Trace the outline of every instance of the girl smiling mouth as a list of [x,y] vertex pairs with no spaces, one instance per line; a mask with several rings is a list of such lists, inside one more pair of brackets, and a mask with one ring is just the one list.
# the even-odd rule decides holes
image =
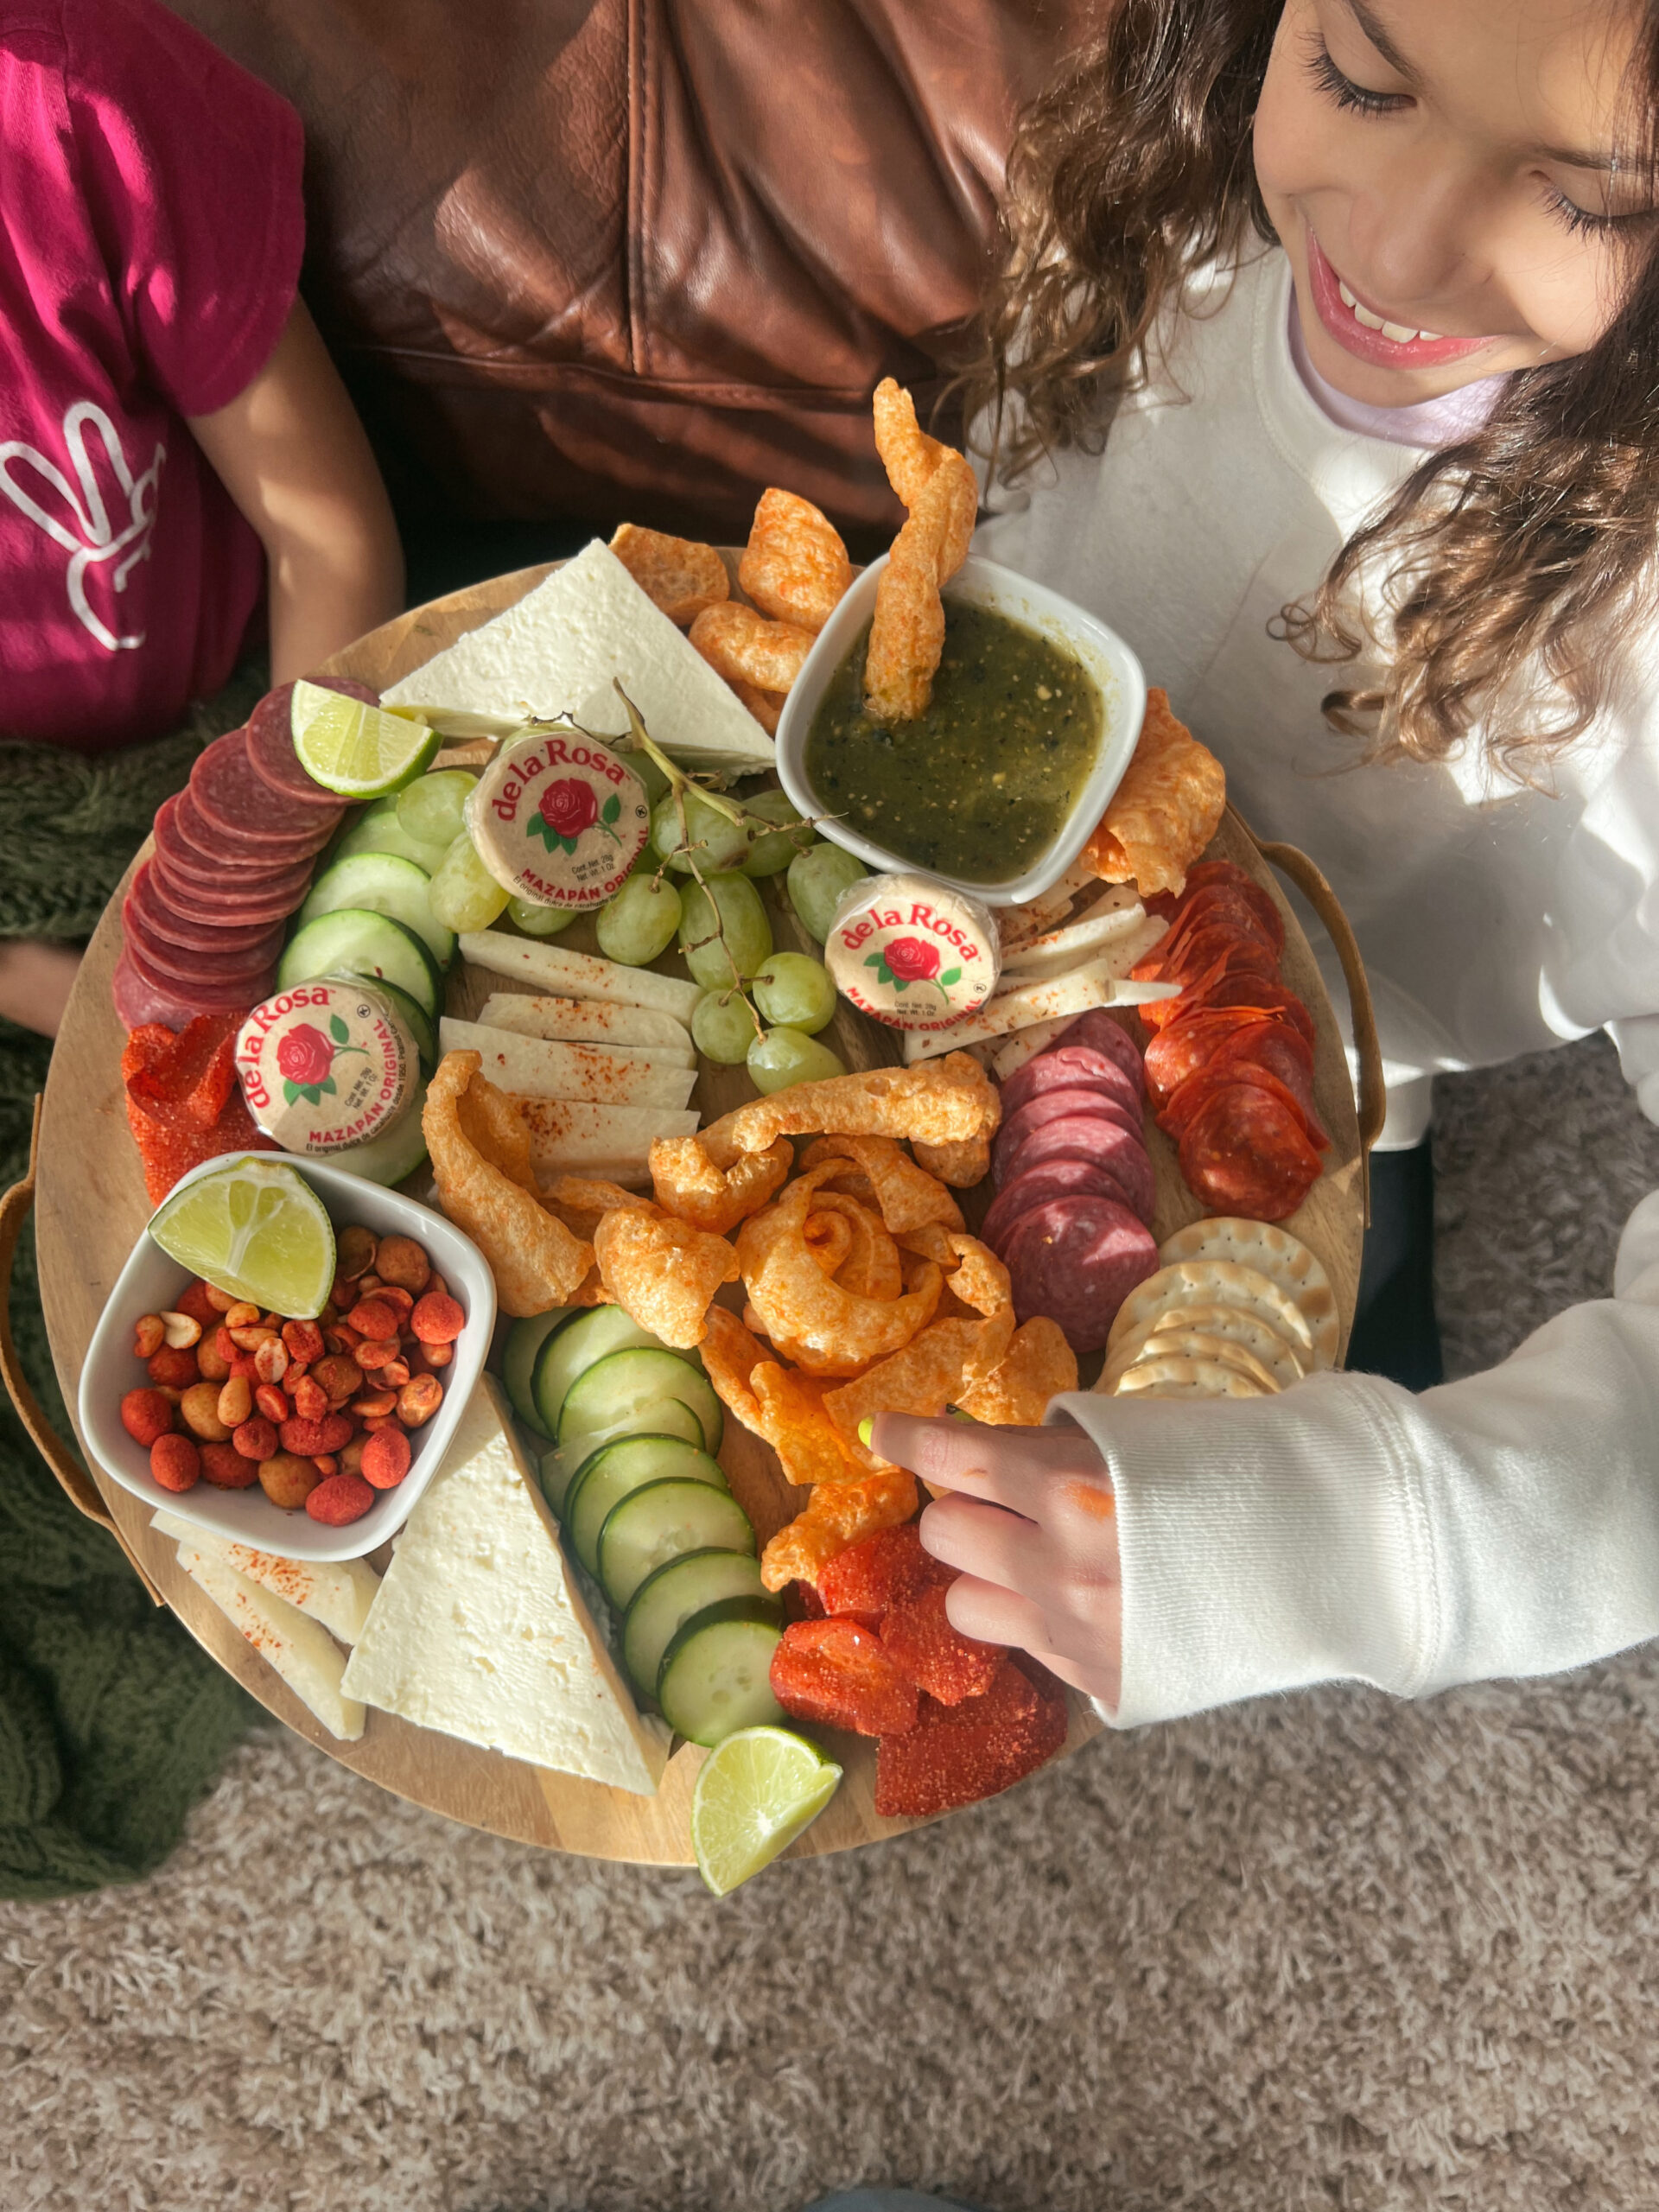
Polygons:
[[1332,266],[1311,227],[1306,234],[1312,301],[1322,327],[1335,342],[1358,359],[1384,368],[1404,369],[1433,368],[1465,359],[1496,342],[1491,337],[1457,338],[1403,326],[1387,318],[1358,298]]

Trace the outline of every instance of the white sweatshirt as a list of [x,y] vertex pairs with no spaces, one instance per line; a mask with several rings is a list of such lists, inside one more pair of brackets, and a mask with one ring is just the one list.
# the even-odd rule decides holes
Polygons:
[[[1494,779],[1475,746],[1452,764],[1351,767],[1355,753],[1323,722],[1319,703],[1334,677],[1268,636],[1268,620],[1314,587],[1341,543],[1421,455],[1333,424],[1305,389],[1289,354],[1289,264],[1273,251],[1180,319],[1166,342],[1168,376],[1122,406],[1101,457],[1063,454],[980,529],[976,548],[1093,608],[1127,638],[1180,715],[1225,763],[1230,797],[1253,830],[1307,850],[1350,914],[1368,968],[1389,1084],[1389,1142],[1414,1143],[1427,1128],[1432,1073],[1482,1066],[1606,1028],[1645,1113],[1659,1121],[1659,656],[1647,636],[1627,646],[1604,715],[1554,765],[1548,795]],[[1659,1193],[1626,1224],[1611,1297],[1560,1314],[1497,1370],[1417,1395],[1370,1376],[1326,1375],[1271,1401],[1139,1405],[1078,1395],[1057,1402],[1103,1450],[1117,1488],[1125,1618],[1121,1726],[1175,1716],[1259,1693],[1349,1675],[1409,1695],[1484,1676],[1553,1672],[1659,1634]],[[1304,909],[1336,1005],[1345,1003],[1335,955]]]

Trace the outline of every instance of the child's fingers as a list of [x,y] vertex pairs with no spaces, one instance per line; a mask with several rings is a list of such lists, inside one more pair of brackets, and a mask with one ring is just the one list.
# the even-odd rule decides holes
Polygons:
[[1046,1586],[1049,1547],[1035,1523],[996,1504],[952,1493],[931,1503],[922,1516],[919,1529],[924,1548],[935,1557],[962,1572],[1027,1596],[1036,1596]]
[[1050,1636],[1043,1611],[1033,1601],[1001,1585],[971,1573],[962,1573],[947,1589],[945,1605],[948,1618],[959,1633],[982,1642],[1011,1646],[1035,1652],[1046,1647]]
[[935,1489],[962,1490],[1029,1514],[1033,1491],[1052,1484],[1056,1474],[1099,1475],[1102,1465],[1098,1453],[1080,1431],[1071,1428],[996,1427],[887,1412],[876,1416],[869,1441],[877,1454],[910,1470]]

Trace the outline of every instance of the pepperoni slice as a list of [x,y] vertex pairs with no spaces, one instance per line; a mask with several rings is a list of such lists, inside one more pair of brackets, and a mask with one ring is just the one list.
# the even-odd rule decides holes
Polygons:
[[1319,1157],[1304,1133],[1294,1103],[1250,1082],[1224,1084],[1212,1090],[1188,1122],[1179,1147],[1181,1171],[1193,1193],[1217,1213],[1281,1221],[1295,1211],[1320,1174]]
[[1044,1161],[1014,1178],[993,1200],[978,1232],[982,1241],[1001,1255],[1014,1225],[1027,1211],[1050,1199],[1071,1195],[1091,1195],[1112,1198],[1136,1213],[1133,1195],[1103,1161],[1063,1154]]
[[1184,934],[1178,942],[1162,939],[1137,962],[1130,972],[1135,980],[1166,982],[1185,985],[1204,975],[1219,961],[1226,960],[1235,971],[1277,975],[1277,956],[1261,938],[1217,922]]
[[1281,980],[1225,973],[1206,987],[1185,991],[1179,1002],[1184,1011],[1247,1007],[1262,1012],[1281,1014],[1302,1034],[1311,1049],[1316,1035],[1313,1018],[1304,1001]]
[[1029,1134],[1003,1163],[1003,1188],[1027,1170],[1052,1159],[1069,1155],[1103,1164],[1123,1188],[1133,1211],[1148,1225],[1153,1218],[1155,1194],[1154,1170],[1143,1140],[1103,1118],[1071,1115],[1050,1122]]
[[1182,1081],[1203,1066],[1229,1039],[1247,1034],[1261,1027],[1274,1025],[1289,1029],[1292,1025],[1271,1013],[1248,1007],[1198,1010],[1160,1030],[1147,1049],[1146,1067],[1148,1090],[1155,1111],[1160,1113]]
[[1280,995],[1287,1002],[1287,1009],[1302,1005],[1279,979],[1274,968],[1259,964],[1267,959],[1265,948],[1254,944],[1246,948],[1236,943],[1232,949],[1218,956],[1206,969],[1184,982],[1179,998],[1146,1005],[1140,1009],[1144,1025],[1154,1031],[1226,994],[1243,998],[1255,992],[1270,1004]]
[[327,839],[342,807],[325,815],[283,796],[254,775],[248,758],[246,731],[238,730],[215,741],[198,758],[192,771],[188,789],[195,816],[222,846],[269,858],[292,859],[317,851]]
[[[291,727],[291,705],[294,685],[290,681],[268,693],[254,709],[246,727],[248,762],[257,779],[305,810],[338,818],[345,804],[339,797],[315,781],[302,765],[294,747]],[[321,686],[378,706],[378,694],[350,678],[315,678]]]
[[1139,1137],[1143,1135],[1141,1112],[1124,1106],[1116,1094],[1083,1085],[1039,1091],[1008,1117],[998,1132],[992,1147],[993,1176],[999,1188],[1005,1177],[1001,1169],[1029,1135],[1051,1122],[1076,1116],[1107,1120]]
[[1086,1045],[1058,1045],[1027,1061],[1001,1088],[1004,1122],[1034,1097],[1046,1091],[1084,1085],[1116,1097],[1138,1117],[1144,1093],[1141,1083],[1126,1074],[1116,1060]]
[[1200,1069],[1187,1078],[1171,1096],[1160,1117],[1160,1125],[1176,1140],[1192,1116],[1200,1084],[1212,1086],[1253,1071],[1283,1091],[1293,1102],[1309,1141],[1322,1152],[1331,1142],[1319,1119],[1312,1092],[1312,1052],[1300,1033],[1278,1021],[1267,1021],[1224,1039]]
[[1021,1322],[1042,1313],[1056,1321],[1078,1354],[1103,1347],[1118,1309],[1131,1290],[1159,1268],[1157,1246],[1148,1230],[1125,1207],[1109,1198],[1077,1194],[1050,1200],[1027,1211],[1009,1233],[1004,1256],[1011,1278],[1016,1318]]

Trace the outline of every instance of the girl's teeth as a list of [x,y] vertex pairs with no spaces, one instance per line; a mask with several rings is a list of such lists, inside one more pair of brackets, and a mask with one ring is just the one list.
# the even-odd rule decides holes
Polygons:
[[1388,321],[1360,304],[1346,283],[1338,278],[1338,290],[1342,301],[1363,327],[1380,332],[1389,341],[1398,344],[1438,340],[1441,334],[1427,330],[1411,329]]

